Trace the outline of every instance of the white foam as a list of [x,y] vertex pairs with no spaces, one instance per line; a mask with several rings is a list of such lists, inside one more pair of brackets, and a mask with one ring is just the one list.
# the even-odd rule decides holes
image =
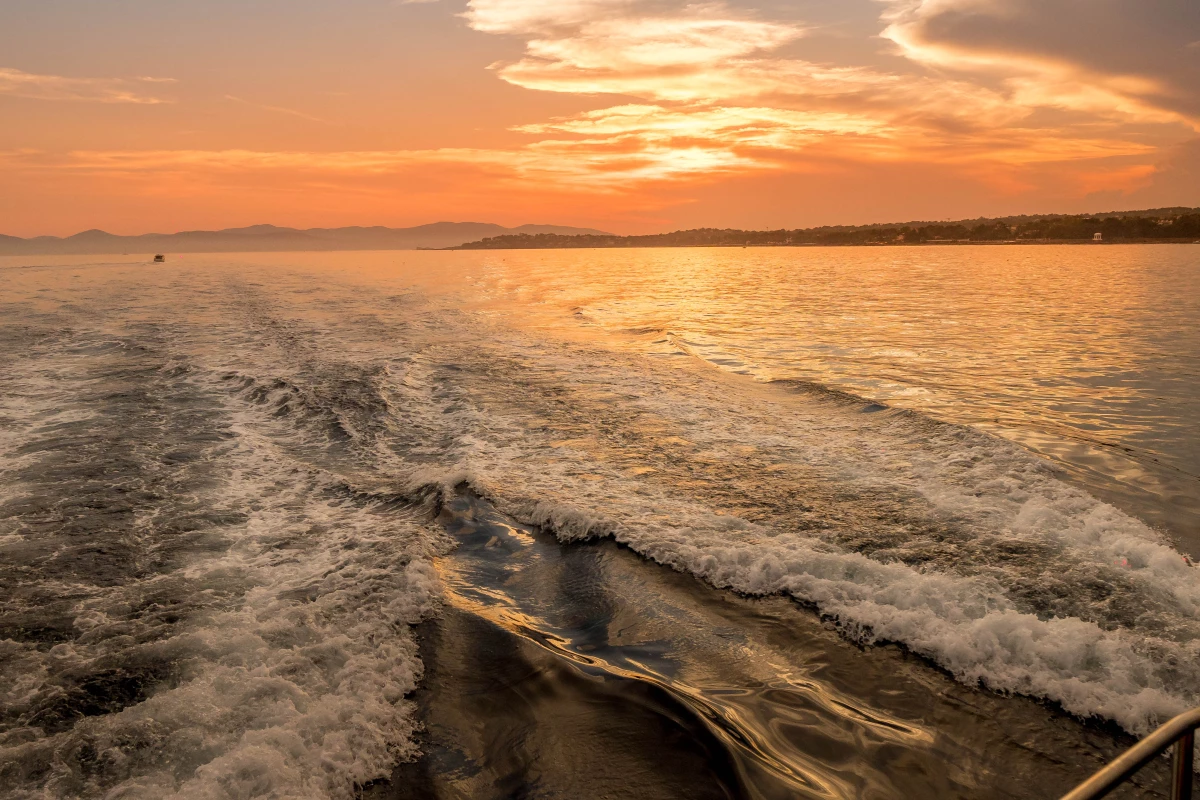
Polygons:
[[[961,427],[936,424],[912,414],[862,414],[841,401],[771,391],[743,397],[705,379],[595,353],[545,348],[537,354],[537,369],[555,374],[553,386],[598,386],[622,399],[623,409],[586,387],[573,390],[565,411],[552,414],[520,400],[531,388],[483,382],[471,383],[475,396],[471,409],[446,413],[460,429],[455,466],[440,479],[446,488],[465,476],[503,510],[526,523],[545,526],[566,540],[606,534],[663,564],[746,594],[785,593],[814,606],[858,640],[900,642],[968,682],[1055,701],[1074,714],[1112,719],[1136,734],[1200,701],[1200,592],[1195,569],[1154,530],[1058,478],[1048,464],[1013,444]],[[837,545],[843,532],[819,527],[800,534],[786,516],[752,522],[721,508],[730,494],[758,492],[755,469],[779,461],[820,476],[820,482],[860,498],[846,501],[870,509],[874,494],[900,499],[905,518],[892,522],[901,544],[869,557]],[[934,542],[949,553],[922,566],[901,563],[914,541],[903,530],[916,521],[961,538]],[[648,457],[662,458],[663,447],[675,447],[692,462],[686,482],[631,475],[629,467]],[[651,438],[625,435],[614,445],[605,435],[644,423],[649,414],[656,428]],[[741,461],[745,470],[716,472],[737,483],[704,482],[711,465]],[[1067,614],[1040,604],[1065,591]],[[1110,585],[1115,602],[1087,596],[1098,585]],[[416,483],[440,478],[427,467],[411,474]],[[1034,548],[1019,560],[1002,558],[1010,548]],[[998,554],[975,552],[984,543]],[[676,445],[663,438],[671,429]]]
[[[388,399],[396,446],[376,442],[376,480],[416,488],[433,482],[448,490],[464,479],[522,522],[546,526],[565,539],[608,534],[648,557],[713,583],[751,594],[785,593],[818,608],[858,639],[899,641],[965,680],[1059,702],[1074,714],[1109,718],[1138,733],[1167,715],[1200,702],[1200,591],[1194,570],[1157,532],[1060,479],[1049,464],[1012,444],[960,426],[941,425],[908,413],[863,414],[845,400],[714,378],[710,373],[581,344],[557,343],[498,327],[495,320],[441,312],[433,304],[389,349],[404,353],[404,363],[382,373],[379,389]],[[782,501],[775,495],[812,492],[815,519],[799,518],[805,502]]]
[[[431,559],[445,547],[417,516],[348,495],[340,479],[292,460],[266,431],[261,415],[230,407],[239,418],[235,448],[225,454],[232,472],[210,501],[215,508],[246,512],[246,522],[221,532],[234,540],[228,550],[134,585],[93,592],[74,609],[78,640],[46,651],[10,642],[0,643],[0,661],[18,677],[0,696],[7,712],[17,713],[52,690],[53,677],[66,669],[85,672],[104,662],[131,668],[143,663],[177,665],[178,679],[141,702],[115,713],[85,718],[66,731],[47,737],[33,731],[0,744],[0,763],[46,764],[49,771],[40,790],[16,791],[12,797],[77,796],[212,798],[263,796],[353,798],[356,786],[389,775],[396,762],[415,756],[413,707],[404,697],[417,686],[422,669],[411,627],[429,613],[439,592]],[[129,615],[129,605],[156,593],[167,593],[189,619],[176,625],[168,639],[150,637],[152,623]],[[83,747],[95,753],[95,764],[78,755]]]
[[1073,618],[1042,619],[1016,610],[1001,587],[990,580],[919,571],[898,563],[883,564],[859,554],[840,552],[823,544],[785,534],[777,536],[736,518],[706,519],[704,513],[675,517],[686,510],[668,502],[658,507],[659,515],[681,519],[678,525],[653,524],[644,518],[619,522],[579,503],[556,505],[545,501],[503,502],[503,495],[485,484],[482,488],[522,521],[549,527],[566,540],[607,533],[653,560],[692,573],[716,586],[756,595],[784,593],[814,605],[858,641],[899,641],[969,683],[981,682],[992,689],[1051,699],[1078,716],[1098,716],[1114,720],[1132,732],[1145,733],[1155,724],[1200,702],[1200,641],[1178,642],[1121,631],[1105,631],[1096,624]]

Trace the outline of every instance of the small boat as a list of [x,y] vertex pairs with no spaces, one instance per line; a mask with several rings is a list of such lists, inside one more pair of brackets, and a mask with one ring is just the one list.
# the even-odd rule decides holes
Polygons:
[[165,256],[162,254],[155,254],[153,261],[156,263],[165,263]]

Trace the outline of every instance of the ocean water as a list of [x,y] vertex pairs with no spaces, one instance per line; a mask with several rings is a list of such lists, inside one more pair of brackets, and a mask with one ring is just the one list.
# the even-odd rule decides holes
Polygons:
[[[155,266],[132,257],[19,258],[0,261],[0,777],[3,797],[734,797],[1056,797],[1158,722],[1200,701],[1200,506],[1200,246],[732,249],[184,255]],[[1157,797],[1162,777],[1151,769],[1134,792]]]

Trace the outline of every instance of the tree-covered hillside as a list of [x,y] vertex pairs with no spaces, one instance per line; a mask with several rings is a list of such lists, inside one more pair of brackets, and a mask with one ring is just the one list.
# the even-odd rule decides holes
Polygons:
[[1102,215],[1047,215],[968,220],[955,222],[916,222],[903,224],[825,227],[791,230],[753,231],[705,228],[642,236],[537,234],[497,236],[466,244],[457,249],[525,249],[625,247],[715,246],[860,245],[986,242],[1054,242],[1091,241],[1098,232],[1105,242],[1186,241],[1200,239],[1200,209],[1170,208],[1133,212],[1118,212]]

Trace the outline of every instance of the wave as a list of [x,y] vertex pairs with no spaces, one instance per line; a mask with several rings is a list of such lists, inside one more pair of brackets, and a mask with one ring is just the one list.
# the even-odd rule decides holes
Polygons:
[[[556,344],[424,310],[429,328],[454,330],[456,341],[408,327],[394,339],[396,353],[365,366],[349,365],[347,376],[370,375],[371,404],[351,403],[337,414],[387,414],[387,423],[358,424],[358,443],[372,462],[360,482],[411,496],[467,484],[519,521],[548,529],[565,541],[605,535],[662,564],[748,595],[785,594],[818,610],[858,642],[897,641],[966,682],[1054,701],[1075,715],[1110,719],[1137,734],[1200,700],[1200,588],[1189,560],[1152,529],[1066,481],[1052,464],[1003,439],[816,384],[791,381],[760,384],[586,347]],[[347,364],[332,361],[320,370],[306,357],[289,374],[313,382],[297,392],[309,397]]]
[[862,643],[897,642],[926,657],[967,683],[1055,701],[1074,715],[1112,719],[1134,734],[1144,734],[1169,717],[1200,703],[1200,646],[1195,642],[1179,642],[1111,629],[1073,617],[1043,617],[1018,611],[1001,586],[985,578],[965,578],[915,569],[899,563],[882,563],[856,553],[839,552],[809,540],[783,535],[742,545],[731,545],[720,535],[721,529],[763,533],[733,520],[709,520],[707,536],[697,536],[697,524],[677,532],[656,531],[591,514],[577,506],[541,502],[499,503],[520,520],[553,531],[564,541],[607,535],[653,561],[693,574],[715,586],[750,595],[788,594],[836,622],[846,635]]
[[[446,487],[468,475],[472,486],[522,523],[543,526],[565,540],[610,536],[644,556],[722,587],[753,595],[783,593],[812,606],[859,642],[898,641],[966,682],[1054,701],[1075,715],[1114,720],[1132,733],[1144,733],[1165,718],[1200,702],[1200,591],[1191,562],[1151,528],[1064,481],[1052,466],[1017,446],[972,429],[933,420],[915,412],[891,410],[821,387],[769,386],[739,403],[736,395],[689,381],[686,395],[660,381],[650,393],[591,361],[572,370],[632,399],[643,427],[646,417],[677,422],[678,441],[597,435],[596,428],[617,430],[629,413],[575,394],[555,417],[554,437],[528,436],[518,444],[472,434],[470,453],[445,481]],[[509,382],[503,390],[522,398],[522,414],[532,416],[533,392]]]

